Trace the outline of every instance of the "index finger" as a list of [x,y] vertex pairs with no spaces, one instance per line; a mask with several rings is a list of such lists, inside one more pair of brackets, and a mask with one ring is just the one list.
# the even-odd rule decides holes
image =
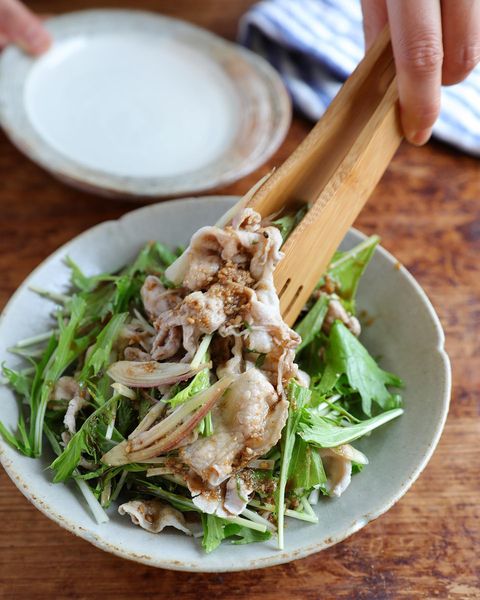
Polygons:
[[431,130],[440,110],[440,94],[443,56],[440,0],[387,0],[387,5],[393,49],[397,71],[397,77],[401,110],[402,124],[406,138],[411,142],[418,145],[425,143],[430,136]]
[[443,85],[450,85],[460,82],[471,72],[480,61],[480,0],[457,0],[453,2],[443,0],[441,4],[443,31],[443,45],[445,54],[443,66]]

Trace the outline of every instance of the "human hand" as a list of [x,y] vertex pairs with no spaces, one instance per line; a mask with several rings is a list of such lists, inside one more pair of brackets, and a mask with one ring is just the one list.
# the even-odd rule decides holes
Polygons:
[[423,144],[428,140],[440,110],[440,86],[456,84],[466,78],[480,60],[480,0],[362,0],[366,46],[372,43],[388,21],[389,25],[397,72],[402,124],[406,138],[417,146]]
[[41,20],[36,16],[18,0],[0,0],[0,49],[8,44],[13,43],[21,47],[27,52],[34,55],[40,54],[48,48],[51,42],[50,36],[43,26]]

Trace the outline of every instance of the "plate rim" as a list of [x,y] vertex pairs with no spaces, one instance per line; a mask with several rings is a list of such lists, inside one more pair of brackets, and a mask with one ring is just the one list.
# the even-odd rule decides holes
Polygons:
[[[56,513],[55,509],[36,497],[29,485],[15,469],[14,462],[5,455],[6,442],[0,436],[0,462],[13,483],[30,502],[47,517],[68,531],[89,542],[98,548],[123,558],[158,568],[190,572],[210,572],[215,573],[244,571],[270,567],[300,559],[321,551],[346,539],[369,523],[382,515],[401,499],[415,482],[428,464],[437,446],[443,431],[448,414],[451,395],[451,363],[445,348],[445,335],[439,318],[427,294],[409,271],[386,249],[379,245],[376,249],[389,263],[397,268],[419,295],[430,316],[436,332],[436,347],[431,350],[436,352],[443,364],[444,393],[441,399],[440,410],[433,437],[428,444],[421,461],[417,464],[412,473],[402,484],[397,491],[384,506],[354,521],[351,526],[338,535],[315,543],[297,550],[282,551],[261,559],[250,559],[238,566],[230,563],[224,568],[216,566],[201,566],[201,557],[195,562],[171,560],[167,558],[157,559],[148,555],[140,555],[115,545],[98,535],[68,520]],[[210,202],[225,200],[232,202],[239,199],[239,196],[211,195],[200,198],[190,197],[151,204],[128,212],[119,218],[103,221],[85,230],[62,245],[43,260],[22,282],[7,302],[0,315],[0,325],[2,324],[16,298],[29,284],[46,262],[55,257],[66,254],[69,246],[83,237],[89,235],[95,230],[106,228],[113,223],[128,224],[129,219],[143,212],[150,212],[160,205],[170,207],[181,204],[185,206],[203,201]],[[365,239],[367,235],[353,227],[349,230],[361,239]]]
[[[129,19],[133,21],[133,30],[143,26],[169,26],[176,34],[189,33],[203,45],[202,51],[212,59],[212,54],[204,49],[209,46],[220,54],[240,59],[256,77],[268,98],[266,105],[272,120],[272,125],[262,145],[256,147],[242,160],[212,178],[207,169],[211,169],[214,162],[196,170],[171,176],[124,176],[85,166],[57,150],[36,131],[27,114],[23,94],[29,71],[36,59],[25,55],[19,48],[12,46],[6,49],[0,57],[0,125],[13,145],[31,160],[57,178],[80,189],[105,195],[134,200],[188,196],[230,184],[249,174],[265,163],[278,149],[284,141],[292,121],[292,103],[287,90],[279,74],[263,57],[206,29],[184,20],[145,10],[104,8],[74,11],[51,17],[45,21],[47,28],[52,25],[66,28],[77,19],[93,20],[98,18],[99,28],[110,18]],[[188,178],[194,176],[199,178],[188,183]],[[26,72],[15,75],[17,69]]]

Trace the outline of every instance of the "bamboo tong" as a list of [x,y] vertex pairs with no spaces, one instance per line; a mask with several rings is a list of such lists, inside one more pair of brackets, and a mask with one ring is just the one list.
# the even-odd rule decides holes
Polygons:
[[347,80],[321,119],[305,139],[278,170],[258,189],[248,205],[265,217],[296,204],[310,204],[310,209],[283,246],[285,256],[275,271],[275,283],[280,299],[282,313],[287,323],[292,325],[315,288],[343,237],[356,218],[390,162],[402,139],[398,110],[395,70],[389,32],[386,28],[353,73]]

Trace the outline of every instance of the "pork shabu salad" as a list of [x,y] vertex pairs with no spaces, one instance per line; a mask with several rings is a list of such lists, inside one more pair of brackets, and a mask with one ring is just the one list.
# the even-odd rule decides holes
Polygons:
[[298,220],[298,214],[264,222],[251,208],[240,208],[225,225],[200,228],[182,256],[157,242],[148,244],[131,264],[118,273],[86,276],[71,259],[71,290],[65,295],[42,293],[57,303],[51,331],[20,342],[11,350],[26,360],[17,370],[3,364],[3,376],[19,397],[20,415],[16,433],[0,424],[3,439],[29,457],[40,457],[47,442],[57,456],[50,466],[55,483],[75,481],[98,523],[108,520],[107,509],[116,510],[137,525],[155,534],[170,526],[200,539],[207,553],[215,549],[225,538],[240,544],[276,538],[283,549],[285,519],[297,519],[316,524],[325,496],[339,497],[350,484],[352,475],[364,469],[369,459],[351,443],[402,414],[400,397],[393,390],[402,384],[396,376],[381,369],[359,340],[360,325],[355,315],[355,295],[358,283],[379,239],[371,237],[352,250],[334,255],[331,265],[292,329],[283,321],[273,281],[274,268],[282,258],[281,245]]

